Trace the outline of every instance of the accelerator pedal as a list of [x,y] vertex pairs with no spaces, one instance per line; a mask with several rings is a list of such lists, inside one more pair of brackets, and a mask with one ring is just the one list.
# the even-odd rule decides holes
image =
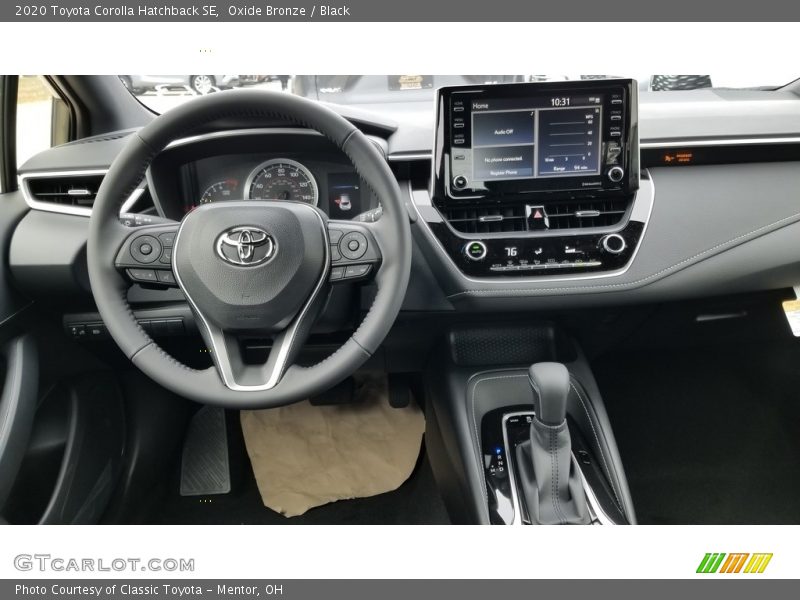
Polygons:
[[196,413],[190,422],[183,448],[181,470],[180,496],[216,495],[230,493],[231,484],[225,411],[220,407],[205,406]]

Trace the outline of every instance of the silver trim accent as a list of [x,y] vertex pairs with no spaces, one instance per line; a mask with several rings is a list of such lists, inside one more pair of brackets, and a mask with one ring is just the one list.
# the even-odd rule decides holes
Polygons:
[[[244,187],[244,200],[270,200],[279,201],[282,199],[274,198],[252,198],[251,193],[251,187],[257,176],[265,169],[273,165],[282,164],[286,164],[295,168],[306,176],[313,186],[314,197],[312,205],[316,207],[319,202],[319,188],[316,180],[308,167],[297,161],[286,158],[273,158],[262,163],[255,167],[250,173],[246,179]],[[295,200],[299,202],[304,202],[301,200]]]
[[[460,270],[431,229],[429,224],[420,211],[415,198],[416,192],[413,188],[411,181],[406,182],[411,204],[418,217],[417,222],[422,224],[424,233],[432,242],[434,247],[460,279],[467,282],[482,284],[505,284],[545,283],[565,281],[577,281],[599,279],[622,276],[631,268],[641,248],[647,231],[655,200],[655,186],[650,178],[641,178],[640,187],[635,195],[629,219],[642,222],[644,226],[638,243],[628,263],[622,269],[590,275],[566,275],[562,277],[510,278],[476,278],[468,276]],[[419,193],[426,193],[430,202],[429,190],[419,190]],[[432,210],[436,210],[431,204],[427,204]],[[579,232],[586,230],[575,230]]]
[[387,158],[390,162],[415,161],[416,160],[430,160],[433,154],[429,152],[419,152],[417,153],[405,153],[389,154]]
[[[205,328],[211,343],[215,363],[225,386],[234,391],[250,392],[263,391],[274,388],[280,380],[286,369],[286,360],[299,326],[328,278],[330,269],[330,242],[327,225],[319,214],[317,209],[306,203],[297,203],[312,210],[320,222],[325,240],[324,246],[325,250],[324,265],[321,276],[315,288],[295,320],[287,327],[283,341],[278,349],[278,355],[271,373],[264,384],[255,386],[246,386],[236,383],[228,356],[224,332],[211,326],[184,287],[177,269],[177,250],[185,219],[179,226],[173,245],[173,253],[172,270],[179,288],[183,292],[193,311]],[[222,345],[224,351],[220,352],[218,344]],[[271,352],[276,350],[274,345]]]
[[[627,248],[627,244],[624,238],[618,234],[614,233],[605,236],[602,238],[601,243],[604,250],[610,254],[615,255],[621,254]],[[609,240],[613,238],[614,240],[618,239],[621,243],[621,247],[617,250],[610,248],[608,244]]]
[[[106,176],[109,169],[90,169],[88,170],[44,171],[22,173],[18,175],[19,188],[27,205],[34,210],[78,216],[90,217],[93,209],[85,207],[66,206],[53,203],[36,200],[30,190],[29,180],[36,179],[52,179],[89,176]],[[120,208],[120,214],[127,212],[136,202],[146,189],[146,182],[142,181],[122,204]]]
[[[506,424],[511,417],[521,417],[534,416],[534,411],[518,411],[520,412],[505,413],[502,419],[503,439],[512,497],[512,506],[514,515],[511,525],[525,525],[521,517],[521,502],[519,497],[516,479],[514,475],[514,462],[511,457]],[[617,525],[602,509],[596,496],[586,480],[580,465],[573,454],[572,460],[580,476],[582,486],[587,498],[587,502],[592,518],[591,524],[612,525]]]

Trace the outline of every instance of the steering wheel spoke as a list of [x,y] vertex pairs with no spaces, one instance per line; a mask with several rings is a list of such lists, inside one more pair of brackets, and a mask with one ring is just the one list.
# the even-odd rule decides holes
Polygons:
[[362,282],[372,279],[380,268],[382,261],[382,256],[376,233],[380,231],[376,223],[356,222],[340,220],[328,220],[328,233],[330,246],[331,266],[329,281],[333,284],[343,283]]
[[227,332],[207,321],[203,316],[196,312],[201,325],[201,332],[211,351],[215,366],[225,386],[234,391],[263,391],[272,389],[278,385],[289,367],[293,365],[327,299],[324,286],[310,300],[286,328],[272,336],[272,341],[267,360],[262,363],[255,363],[247,357],[245,350],[249,341],[264,339],[255,332]]
[[115,259],[115,266],[124,273],[130,281],[144,285],[178,287],[172,268],[172,251],[175,239],[179,226],[176,222],[155,225],[132,227],[125,227],[130,231],[121,246]]

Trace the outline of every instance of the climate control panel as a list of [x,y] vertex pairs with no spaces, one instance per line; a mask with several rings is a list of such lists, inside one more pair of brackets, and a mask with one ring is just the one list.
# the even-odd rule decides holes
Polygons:
[[625,267],[630,261],[642,235],[644,224],[638,221],[629,221],[623,228],[613,232],[576,232],[570,235],[537,236],[505,234],[501,236],[467,237],[454,231],[444,222],[430,224],[432,231],[455,263],[465,275],[477,277],[530,277],[614,271]]

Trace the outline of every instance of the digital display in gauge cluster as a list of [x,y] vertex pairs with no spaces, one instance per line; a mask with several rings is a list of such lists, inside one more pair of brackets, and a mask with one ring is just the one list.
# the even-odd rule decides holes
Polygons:
[[328,198],[329,202],[328,206],[329,216],[334,219],[349,219],[362,212],[360,189],[360,179],[356,173],[333,173],[328,176]]

